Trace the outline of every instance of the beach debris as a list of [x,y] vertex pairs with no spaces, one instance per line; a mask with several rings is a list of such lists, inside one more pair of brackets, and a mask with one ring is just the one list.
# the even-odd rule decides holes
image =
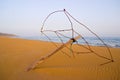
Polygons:
[[[35,69],[35,68],[38,64],[42,63],[47,59],[59,51],[61,51],[61,52],[69,57],[72,57],[69,55],[64,51],[62,49],[66,47],[68,49],[71,51],[73,57],[75,57],[74,53],[75,55],[75,53],[78,54],[85,54],[92,53],[94,54],[100,58],[107,60],[108,61],[99,65],[104,65],[109,63],[114,62],[112,54],[110,50],[110,49],[100,37],[85,25],[84,24],[80,22],[75,18],[67,11],[65,10],[67,9],[62,9],[64,10],[58,10],[51,13],[47,16],[43,22],[41,29],[40,33],[41,31],[41,35],[42,34],[55,46],[56,46],[56,49],[52,51],[48,54],[44,56],[40,57],[41,58],[37,60],[28,67],[26,71],[31,71],[29,70]],[[107,52],[109,55],[109,57],[104,56],[94,51],[91,47],[89,43],[83,35],[79,32],[74,29],[73,21],[74,19],[74,23],[75,22],[87,30],[93,35],[102,43],[103,43],[104,47],[105,47]],[[56,13],[64,13],[68,20],[70,24],[69,29],[63,29],[53,30],[49,29],[49,30],[44,28],[46,21],[47,23],[48,18],[54,14]],[[59,46],[57,45],[56,44],[47,33],[54,33],[61,43],[61,45]],[[73,47],[72,49],[73,44],[74,44],[83,48],[87,50],[83,52],[84,51],[74,51]],[[83,40],[85,44],[84,45],[79,43],[78,39],[79,41],[79,39]],[[70,33],[70,36],[68,35],[63,34],[66,32]],[[67,41],[65,41],[62,39],[63,37],[67,39]],[[70,47],[67,46],[70,45]]]

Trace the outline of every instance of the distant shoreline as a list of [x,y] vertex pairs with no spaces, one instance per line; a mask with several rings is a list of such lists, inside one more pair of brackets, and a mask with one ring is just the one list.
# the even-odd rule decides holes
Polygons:
[[[0,37],[8,37],[15,38],[24,39],[31,40],[35,40],[48,41],[48,42],[50,41],[46,38],[42,36],[20,36],[12,34],[5,33],[1,33],[0,31]],[[117,37],[102,37],[102,38],[106,44],[110,47],[115,48],[120,48],[120,38],[119,37],[115,38]],[[102,44],[97,38],[93,37],[85,37],[85,38],[89,43],[89,45],[94,46],[106,46]],[[53,42],[60,42],[60,40],[59,40],[55,37],[54,36],[50,36]],[[86,43],[81,40],[79,40],[79,43],[85,45],[85,44]],[[63,40],[65,43],[67,41],[64,37]]]
[[17,36],[13,34],[3,33],[0,32],[0,36],[10,37],[13,36]]
[[[112,37],[114,38],[110,37],[111,38],[107,37],[102,37],[103,41],[110,47],[115,48],[120,48],[120,38],[118,37],[116,38]],[[48,41],[49,43],[49,41],[46,37],[42,36],[17,36],[13,38],[18,38],[30,40],[35,40]],[[100,42],[97,38],[93,37],[85,37],[85,38],[89,43],[89,45],[94,46],[104,46],[106,45],[102,45],[104,44]],[[61,42],[59,39],[53,36],[50,36],[51,40],[54,42]],[[84,43],[81,39],[79,40],[78,40],[80,44],[81,44],[85,45],[85,41]],[[62,38],[65,43],[67,40],[66,38]]]

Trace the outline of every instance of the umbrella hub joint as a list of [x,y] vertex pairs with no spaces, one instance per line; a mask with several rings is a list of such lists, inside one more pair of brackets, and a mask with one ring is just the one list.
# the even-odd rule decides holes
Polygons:
[[74,42],[72,43],[77,42],[75,38],[73,38],[69,39],[73,41]]

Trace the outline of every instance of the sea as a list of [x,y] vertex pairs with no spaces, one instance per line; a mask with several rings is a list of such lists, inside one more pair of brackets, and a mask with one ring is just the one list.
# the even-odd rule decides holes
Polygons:
[[[120,48],[120,37],[101,37],[101,38],[107,46],[115,48]],[[89,45],[96,46],[105,46],[98,38],[94,37],[84,37],[85,39],[89,44]],[[42,36],[18,36],[13,38],[19,38],[31,40],[38,40],[47,41],[51,41],[47,38]],[[50,36],[51,40],[54,42],[61,42],[60,39],[53,36]],[[80,39],[78,40],[79,44],[86,44],[84,40]],[[61,39],[63,40],[63,42],[69,41],[65,38]]]

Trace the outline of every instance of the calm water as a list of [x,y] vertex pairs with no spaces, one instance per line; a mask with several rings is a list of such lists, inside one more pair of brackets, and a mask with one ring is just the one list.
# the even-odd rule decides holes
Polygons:
[[[110,47],[116,47],[120,48],[120,37],[101,37],[101,38],[105,43],[106,44]],[[98,46],[104,46],[102,42],[98,39],[94,37],[85,37],[86,41],[91,45]],[[49,41],[46,37],[40,36],[20,36],[17,38],[20,38],[32,40],[40,40]],[[61,42],[60,39],[52,36],[50,38],[53,40],[51,41],[57,42]],[[83,39],[79,39],[78,42],[81,44],[86,44]],[[65,38],[62,38],[63,42],[65,42],[69,40]]]

